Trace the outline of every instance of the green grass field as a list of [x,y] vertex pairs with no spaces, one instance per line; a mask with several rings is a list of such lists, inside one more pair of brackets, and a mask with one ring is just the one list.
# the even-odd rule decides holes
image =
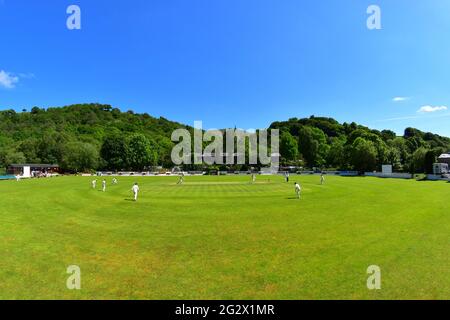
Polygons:
[[[421,182],[390,179],[327,177],[326,185],[320,186],[318,176],[291,177],[292,183],[285,184],[282,177],[259,177],[256,184],[249,183],[251,177],[186,177],[184,185],[178,187],[176,177],[119,178],[119,185],[108,187],[106,194],[90,188],[92,178],[72,177],[0,182],[0,299],[446,299],[450,298],[450,184],[442,182]],[[370,265],[379,265],[382,272],[382,290],[368,291],[366,269]],[[67,290],[66,284],[68,265],[78,265],[81,269],[82,290]],[[140,182],[141,193],[138,203],[130,201],[133,181]],[[293,184],[296,180],[303,184],[303,200],[295,199]]]

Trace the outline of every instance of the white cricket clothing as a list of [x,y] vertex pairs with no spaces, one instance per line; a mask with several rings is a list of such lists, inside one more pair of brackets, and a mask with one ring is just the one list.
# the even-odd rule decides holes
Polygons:
[[295,191],[297,195],[298,199],[300,199],[301,195],[301,187],[298,183],[296,184],[295,185]]
[[139,186],[138,185],[134,185],[132,188],[132,191],[134,195],[134,200],[137,201],[138,194],[139,190]]

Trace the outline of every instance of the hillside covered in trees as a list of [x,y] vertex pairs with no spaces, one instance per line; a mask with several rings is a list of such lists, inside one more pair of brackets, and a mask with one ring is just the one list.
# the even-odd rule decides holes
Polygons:
[[131,111],[123,112],[108,105],[92,104],[70,105],[62,108],[49,108],[45,110],[35,107],[29,112],[24,111],[17,114],[14,110],[0,111],[0,166],[4,167],[12,163],[35,163],[58,164],[65,170],[76,172],[104,169],[116,170],[125,169],[139,170],[149,166],[160,164],[169,167],[171,166],[170,152],[173,146],[170,137],[173,130],[186,127],[184,125],[161,118],[157,119],[147,114],[136,114]]
[[[93,104],[83,104],[64,107],[43,109],[35,107],[28,111],[16,112],[12,110],[0,111],[0,166],[4,167],[13,163],[38,163],[59,164],[65,171],[80,172],[100,169],[105,170],[139,170],[157,165],[169,168],[173,166],[170,155],[173,145],[170,136],[175,129],[184,128],[193,129],[184,125],[161,118],[157,119],[147,114],[136,114],[131,111],[123,112],[109,105]],[[431,133],[425,133],[413,128],[407,128],[402,137],[389,130],[378,131],[353,123],[340,123],[332,118],[312,117],[304,119],[292,119],[282,122],[273,122],[270,129],[280,129],[280,149],[283,164],[310,167],[349,169],[363,171],[378,170],[382,164],[393,164],[396,171],[413,172],[429,171],[438,154],[450,151],[450,139]],[[222,166],[222,170],[231,169],[248,169],[244,166],[229,168]]]
[[392,131],[388,130],[378,131],[353,123],[345,123],[341,124],[332,118],[316,117],[312,116],[306,119],[300,119],[294,118],[284,122],[275,122],[269,127],[280,129],[280,152],[282,156],[282,161],[286,164],[295,164],[299,158],[302,163],[309,167],[329,167],[347,170],[369,171],[380,170],[383,164],[392,164],[396,172],[432,172],[432,166],[439,155],[450,150],[450,138],[444,137],[431,133],[425,133],[413,128],[406,128],[403,136],[398,136]]

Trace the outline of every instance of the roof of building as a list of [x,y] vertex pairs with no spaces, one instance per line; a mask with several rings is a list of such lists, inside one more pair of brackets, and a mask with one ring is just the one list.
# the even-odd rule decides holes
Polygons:
[[12,164],[8,167],[25,167],[42,168],[59,168],[59,165],[45,164]]

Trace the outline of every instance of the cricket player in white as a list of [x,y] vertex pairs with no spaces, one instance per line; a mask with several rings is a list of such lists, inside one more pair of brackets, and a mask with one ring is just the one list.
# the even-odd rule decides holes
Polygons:
[[183,184],[184,180],[184,172],[182,172],[179,177],[179,179],[177,183],[178,184]]
[[92,188],[95,189],[96,187],[97,180],[93,180],[92,183]]
[[252,182],[255,183],[256,181],[256,175],[254,174],[252,174]]
[[113,178],[112,182],[114,185],[118,183],[117,179],[115,178]]
[[297,195],[298,199],[300,199],[301,195],[301,187],[299,183],[296,182],[294,183],[295,187],[295,191]]
[[106,180],[103,180],[102,183],[102,191],[105,192],[106,190]]
[[137,201],[139,189],[139,187],[137,183],[135,183],[132,188],[132,190],[134,197],[134,201]]
[[323,185],[325,181],[325,178],[323,173],[321,173],[321,177],[320,184]]

